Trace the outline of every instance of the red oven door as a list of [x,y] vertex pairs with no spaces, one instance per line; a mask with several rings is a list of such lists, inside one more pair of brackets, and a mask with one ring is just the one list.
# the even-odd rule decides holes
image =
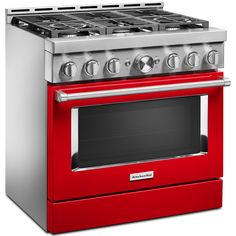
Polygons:
[[136,190],[218,178],[223,175],[223,88],[228,82],[223,79],[223,73],[219,72],[204,73],[133,79],[125,79],[117,81],[95,82],[78,84],[58,85],[48,85],[48,198],[52,201],[60,201]]

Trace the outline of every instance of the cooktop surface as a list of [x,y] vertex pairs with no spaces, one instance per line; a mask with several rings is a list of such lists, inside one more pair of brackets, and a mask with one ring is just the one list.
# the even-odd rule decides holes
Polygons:
[[54,38],[67,37],[91,36],[104,35],[119,34],[140,33],[150,33],[158,31],[173,31],[200,28],[209,28],[209,22],[204,20],[199,19],[171,12],[156,8],[143,8],[133,9],[123,9],[107,11],[97,11],[93,10],[89,11],[79,11],[61,12],[45,14],[19,15],[12,18],[12,24],[31,32],[44,37]]

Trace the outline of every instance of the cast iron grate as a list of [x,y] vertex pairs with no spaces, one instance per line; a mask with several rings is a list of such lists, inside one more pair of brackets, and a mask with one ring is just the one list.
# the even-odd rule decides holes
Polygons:
[[54,14],[21,15],[12,18],[12,24],[43,37],[55,38],[62,37],[95,36],[109,34],[125,34],[142,32],[149,33],[157,31],[169,31],[199,28],[201,29],[209,27],[209,22],[207,21],[166,11],[154,8],[146,8],[144,9],[134,9],[110,11],[94,11],[94,10],[83,12],[58,13]]

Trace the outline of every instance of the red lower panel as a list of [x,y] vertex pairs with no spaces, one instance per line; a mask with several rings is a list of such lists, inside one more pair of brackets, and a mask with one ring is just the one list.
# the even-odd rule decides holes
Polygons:
[[129,222],[147,219],[167,216],[205,210],[222,207],[222,180],[212,180],[201,182],[165,187],[146,190],[96,197],[78,200],[55,203],[48,201],[48,231],[52,233],[58,233],[102,226]]

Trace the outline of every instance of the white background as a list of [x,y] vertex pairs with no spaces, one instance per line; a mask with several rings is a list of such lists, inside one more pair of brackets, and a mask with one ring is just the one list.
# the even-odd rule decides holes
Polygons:
[[[235,76],[236,72],[236,9],[234,5],[235,1],[215,1],[199,0],[195,1],[185,0],[166,0],[164,9],[204,19],[210,21],[210,25],[228,30],[228,40],[225,46],[225,76],[232,78],[232,86],[225,89],[225,114],[224,125],[225,129],[224,154],[224,193],[223,208],[218,210],[214,210],[191,214],[152,220],[134,223],[70,233],[70,235],[92,236],[121,235],[133,235],[137,236],[150,235],[176,235],[187,236],[212,235],[216,236],[221,235],[236,235],[236,135],[236,80]],[[5,161],[5,116],[4,112],[5,108],[5,76],[4,72],[5,56],[4,57],[5,47],[4,39],[5,31],[4,27],[5,21],[5,16],[4,9],[18,7],[43,6],[68,5],[102,3],[119,3],[126,0],[111,0],[105,1],[99,0],[95,1],[57,0],[40,0],[36,1],[28,0],[10,0],[6,1],[2,0],[0,4],[1,14],[1,32],[0,36],[1,42],[1,64],[1,72],[3,72],[0,78],[0,144],[0,235],[32,235],[37,236],[46,234],[33,221],[5,196],[5,175],[4,171]],[[129,2],[138,2],[138,0],[129,0]]]

